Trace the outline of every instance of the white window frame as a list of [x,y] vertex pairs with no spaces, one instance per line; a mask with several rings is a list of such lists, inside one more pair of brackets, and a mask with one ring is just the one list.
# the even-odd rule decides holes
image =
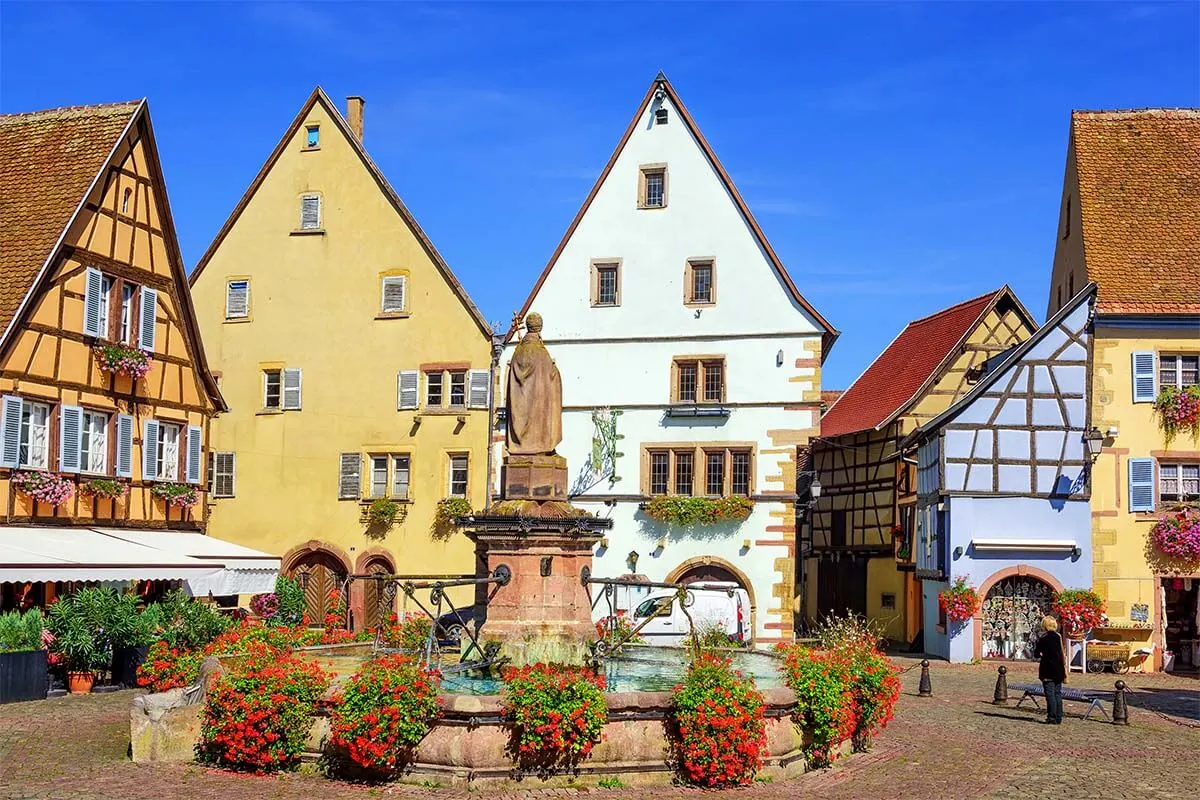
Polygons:
[[[450,370],[446,373],[449,379],[448,382],[448,390],[445,396],[446,403],[446,407],[454,409],[467,409],[467,405],[469,390],[469,370]],[[461,394],[461,402],[455,402],[455,394],[456,380]]]
[[[408,500],[412,491],[411,482],[412,473],[411,469],[412,461],[410,454],[399,453],[390,455],[390,465],[391,473],[389,485],[390,498],[401,500]],[[403,492],[398,489],[397,479],[402,472],[406,476],[403,486]],[[401,470],[401,462],[403,462],[403,467]]]
[[304,149],[309,150],[320,149],[320,128],[319,124],[309,124],[305,126]]
[[[470,490],[470,461],[468,453],[451,453],[448,458],[448,471],[447,496],[466,498]],[[455,471],[462,471],[462,492],[455,492]],[[461,463],[461,469],[457,468],[457,463]]]
[[370,486],[369,499],[381,499],[388,496],[390,472],[389,468],[391,459],[389,455],[373,455],[368,456],[370,462],[369,466],[370,472]]
[[[158,435],[156,459],[156,480],[171,482],[179,481],[179,466],[180,462],[183,426],[179,423],[160,421],[158,425]],[[167,435],[168,431],[173,432],[173,437]],[[174,438],[172,442],[168,442],[168,438]]]
[[[279,411],[283,410],[283,369],[265,369],[262,371],[263,377],[263,409],[271,411]],[[269,390],[272,377],[277,382],[276,401],[273,406],[270,402],[270,395]]]
[[131,344],[133,328],[133,312],[134,298],[137,293],[137,286],[127,281],[122,283],[122,296],[120,302],[120,316],[117,340],[124,344]]
[[[20,442],[18,463],[21,468],[36,469],[49,469],[50,447],[49,439],[51,404],[27,400],[23,400],[22,407]],[[34,432],[40,429],[41,434],[40,459],[31,458],[34,451]],[[35,423],[35,412],[40,412],[41,419]]]
[[109,275],[102,274],[100,289],[97,300],[99,312],[99,338],[109,339],[110,335],[112,297],[116,279]]
[[[1183,488],[1185,468],[1195,469],[1200,474],[1200,463],[1179,461],[1160,462],[1158,464],[1158,478],[1157,485],[1159,503],[1177,503],[1195,499],[1199,495],[1200,491],[1184,494]],[[1167,481],[1173,481],[1174,492],[1168,492]],[[1193,480],[1190,476],[1187,480]]]
[[[250,299],[251,287],[249,278],[240,278],[236,279],[231,279],[226,281],[226,292],[225,315],[225,320],[235,320],[246,319],[250,317]],[[245,294],[244,305],[241,313],[236,313],[231,310],[231,299],[233,295],[233,287],[236,285],[244,285],[245,289]]]
[[[99,475],[108,474],[109,428],[110,414],[84,409],[82,414],[79,467],[81,473]],[[94,423],[99,419],[99,432],[94,431]]]
[[[447,388],[447,383],[444,372],[439,370],[425,372],[425,385],[424,405],[429,408],[442,408],[446,405],[448,394]],[[432,379],[435,375],[439,388],[439,397],[437,404],[430,402],[430,391],[432,384]]]
[[[1158,357],[1158,362],[1156,366],[1156,378],[1159,390],[1166,386],[1170,386],[1181,389],[1194,384],[1183,384],[1183,358],[1190,358],[1200,360],[1200,354],[1192,353],[1160,353]],[[1162,380],[1163,359],[1172,359],[1174,363],[1174,378],[1169,383]]]

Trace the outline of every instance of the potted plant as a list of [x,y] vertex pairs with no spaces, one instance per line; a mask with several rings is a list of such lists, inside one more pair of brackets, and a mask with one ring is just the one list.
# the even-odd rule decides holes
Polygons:
[[958,576],[951,587],[939,593],[939,606],[946,614],[948,620],[957,623],[964,622],[973,617],[980,607],[980,599],[976,588],[967,584],[965,576]]
[[129,485],[125,482],[111,479],[97,478],[82,482],[79,487],[80,493],[89,495],[95,498],[103,498],[115,500],[124,496],[128,491]]
[[389,528],[395,521],[401,507],[396,501],[386,498],[379,498],[372,502],[368,511],[368,519],[371,526],[383,529]]
[[44,699],[47,694],[47,682],[48,660],[43,640],[44,620],[40,609],[31,609],[25,612],[13,611],[0,615],[0,704],[28,700]]
[[144,350],[119,343],[98,344],[94,349],[100,369],[105,372],[126,375],[135,381],[141,379],[149,372],[151,365],[148,353]]
[[1200,437],[1200,384],[1181,388],[1173,386],[1164,386],[1155,401],[1154,408],[1167,443],[1171,443],[1180,431],[1188,431],[1193,439]]
[[151,645],[158,640],[163,625],[163,612],[159,606],[152,604],[139,613],[137,595],[127,594],[120,597],[111,612],[109,628],[112,644],[112,662],[111,671],[113,684],[133,688],[137,686],[137,669],[145,661]]
[[1052,609],[1061,619],[1064,634],[1069,638],[1084,639],[1089,631],[1105,623],[1105,605],[1099,596],[1091,590],[1069,589],[1055,594],[1052,603]]
[[164,501],[167,505],[184,509],[189,509],[199,501],[198,488],[192,485],[169,482],[160,482],[153,485],[151,492],[154,496]]
[[112,643],[106,626],[112,617],[112,609],[117,601],[116,592],[110,589],[88,588],[59,600],[49,608],[48,626],[55,638],[51,648],[62,657],[67,671],[68,689],[73,694],[85,694],[90,692],[95,680],[95,672],[109,668],[112,656]]

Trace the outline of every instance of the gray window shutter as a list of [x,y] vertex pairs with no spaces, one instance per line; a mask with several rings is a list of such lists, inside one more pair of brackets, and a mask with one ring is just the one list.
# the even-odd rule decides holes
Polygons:
[[201,427],[189,425],[187,429],[187,447],[186,482],[194,484],[200,484],[203,444]]
[[117,416],[116,431],[117,438],[116,445],[116,455],[115,474],[119,477],[132,478],[133,470],[133,440],[134,420],[132,416],[121,414]]
[[398,409],[417,409],[419,404],[419,372],[415,370],[401,371],[398,376]]
[[227,282],[226,319],[244,318],[248,316],[250,284],[248,280],[240,280]]
[[469,376],[469,399],[468,404],[470,408],[479,408],[484,409],[488,408],[490,391],[490,372],[486,370],[471,370]]
[[80,458],[83,408],[76,406],[65,406],[60,407],[59,426],[60,437],[59,448],[59,471],[66,473],[78,473],[81,467]]
[[235,471],[236,465],[235,454],[231,452],[215,453],[212,460],[214,464],[211,490],[215,497],[233,497],[235,493]]
[[320,197],[316,196],[306,196],[302,198],[301,209],[301,229],[307,230],[320,228]]
[[138,345],[143,351],[154,351],[155,347],[157,308],[157,291],[143,286],[141,291],[139,337]]
[[86,271],[86,283],[84,307],[84,320],[83,333],[88,336],[99,337],[103,334],[103,322],[100,317],[101,296],[103,289],[103,275],[99,270],[88,267]]
[[1130,511],[1154,511],[1155,507],[1154,466],[1154,458],[1133,458],[1128,460],[1129,478],[1129,505]]
[[14,468],[19,466],[21,426],[23,402],[20,397],[9,395],[4,395],[0,404],[0,412],[2,431],[2,446],[0,446],[0,466]]
[[1156,360],[1154,351],[1137,351],[1132,353],[1133,391],[1133,399],[1134,403],[1154,402],[1157,394],[1156,377]]
[[155,420],[146,420],[144,427],[142,444],[143,464],[142,480],[155,480],[157,476],[157,455],[159,436],[159,423]]
[[405,311],[406,293],[406,276],[389,276],[382,279],[382,312],[387,313],[401,312]]
[[360,475],[361,465],[361,458],[359,453],[341,453],[340,460],[339,491],[338,495],[339,499],[359,499],[361,491],[361,479]]
[[302,369],[284,369],[282,376],[283,387],[282,392],[282,407],[286,410],[301,410],[302,398]]

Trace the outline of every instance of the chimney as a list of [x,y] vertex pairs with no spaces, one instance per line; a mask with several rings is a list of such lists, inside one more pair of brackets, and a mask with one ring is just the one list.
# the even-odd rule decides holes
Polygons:
[[361,96],[347,96],[347,120],[352,131],[359,142],[362,143],[363,139],[363,117],[365,101]]

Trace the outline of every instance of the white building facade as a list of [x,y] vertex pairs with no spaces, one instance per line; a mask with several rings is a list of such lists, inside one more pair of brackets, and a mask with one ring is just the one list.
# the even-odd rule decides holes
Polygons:
[[[654,581],[735,580],[749,591],[754,609],[749,624],[759,645],[792,637],[796,554],[795,500],[797,452],[819,433],[821,361],[838,332],[801,296],[729,178],[667,80],[660,74],[644,97],[632,122],[520,312],[539,312],[545,320],[542,335],[562,375],[564,414],[561,453],[569,462],[572,502],[616,524],[595,552],[593,573],[604,578],[636,573]],[[743,497],[751,502],[748,517],[706,525],[665,522],[650,517],[645,506],[658,496],[706,498]],[[513,331],[502,354],[502,376],[521,332]],[[504,452],[502,422],[495,440],[497,465]],[[608,612],[601,600],[595,616]]]

